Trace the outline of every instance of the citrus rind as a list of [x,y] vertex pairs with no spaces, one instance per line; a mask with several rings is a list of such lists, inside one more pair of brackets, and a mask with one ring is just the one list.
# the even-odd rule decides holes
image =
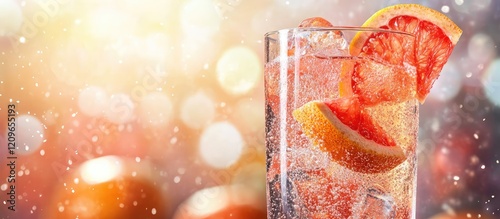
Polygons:
[[312,144],[318,147],[323,151],[328,152],[333,160],[343,166],[356,172],[367,173],[377,173],[386,172],[394,168],[403,162],[406,158],[401,148],[397,146],[384,146],[363,137],[358,133],[341,122],[325,103],[317,101],[312,101],[293,111],[293,115],[296,120],[301,126],[303,133],[311,140]]

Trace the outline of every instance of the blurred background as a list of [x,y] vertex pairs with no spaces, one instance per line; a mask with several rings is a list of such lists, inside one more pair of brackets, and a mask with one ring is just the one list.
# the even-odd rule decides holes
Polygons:
[[[374,12],[389,5],[413,1],[267,0],[125,0],[121,1],[101,0],[0,0],[0,211],[1,218],[84,218],[265,218],[265,148],[264,143],[263,36],[266,31],[296,26],[307,17],[322,16],[333,24],[359,26]],[[500,2],[491,0],[439,0],[417,2],[443,12],[465,31],[425,104],[421,106],[419,144],[417,218],[500,218],[500,147],[494,142],[500,142],[500,60],[498,55],[500,40]],[[16,105],[16,159],[8,159],[8,122],[9,104]],[[15,196],[15,212],[9,209],[11,195]],[[11,175],[8,163],[15,161],[15,174]]]

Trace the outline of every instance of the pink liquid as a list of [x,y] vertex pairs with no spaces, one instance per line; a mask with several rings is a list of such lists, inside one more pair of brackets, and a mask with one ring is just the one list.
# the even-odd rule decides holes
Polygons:
[[[372,62],[343,57],[323,58],[308,55],[283,59],[276,59],[267,63],[265,75],[266,91],[266,138],[267,156],[268,218],[414,218],[416,170],[416,156],[415,151],[417,140],[418,118],[418,106],[416,100],[392,104],[380,104],[368,109],[373,118],[396,142],[403,150],[407,159],[395,168],[387,172],[372,174],[359,173],[340,165],[330,158],[329,153],[318,148],[303,134],[300,126],[291,115],[292,111],[311,101],[338,98],[338,83],[343,65],[359,62]],[[384,74],[393,71],[394,67],[374,62],[372,70]]]

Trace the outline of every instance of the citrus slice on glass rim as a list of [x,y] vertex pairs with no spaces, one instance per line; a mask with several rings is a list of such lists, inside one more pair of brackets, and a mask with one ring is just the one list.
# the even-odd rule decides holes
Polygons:
[[[352,56],[367,57],[389,65],[401,66],[407,69],[393,72],[381,72],[387,74],[391,74],[383,87],[373,83],[373,77],[379,77],[380,72],[366,71],[362,65],[355,64],[352,71],[343,71],[339,88],[340,96],[347,96],[355,93],[360,96],[360,100],[368,105],[373,105],[385,101],[400,102],[415,97],[423,103],[434,82],[438,77],[443,67],[462,33],[461,29],[450,19],[442,13],[418,4],[398,4],[381,9],[370,17],[362,26],[405,32],[413,36],[400,33],[361,31],[356,34],[350,45],[350,52]],[[408,71],[412,66],[415,70],[416,89],[409,84],[402,90],[393,91],[399,86],[392,83],[409,80]]]
[[301,126],[302,131],[311,141],[313,145],[318,147],[323,151],[328,152],[333,160],[343,166],[354,171],[364,173],[377,173],[389,171],[403,162],[406,158],[402,150],[388,134],[378,125],[373,121],[371,116],[365,112],[357,97],[348,97],[346,98],[341,98],[326,102],[312,101],[293,111],[293,115],[295,119]]

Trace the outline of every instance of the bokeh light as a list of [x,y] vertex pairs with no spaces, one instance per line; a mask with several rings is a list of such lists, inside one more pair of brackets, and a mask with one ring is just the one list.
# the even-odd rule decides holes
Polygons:
[[121,174],[123,170],[122,164],[119,158],[111,156],[101,157],[93,159],[81,164],[80,169],[81,167],[81,178],[87,183],[91,185],[105,182],[110,180],[116,177]]
[[485,93],[488,99],[493,103],[498,106],[500,106],[500,59],[497,58],[492,62],[490,64],[487,68],[485,74],[483,82],[484,86]]
[[83,89],[80,93],[78,99],[78,105],[81,112],[89,116],[101,116],[106,110],[109,99],[109,97],[105,90],[99,87],[91,86]]
[[191,95],[184,99],[181,106],[180,111],[180,117],[184,124],[191,128],[195,129],[199,129],[210,123],[213,119],[215,115],[215,103],[211,98],[207,96],[205,92],[200,91]]
[[448,62],[443,68],[440,76],[435,82],[429,94],[428,98],[435,99],[441,101],[448,101],[452,99],[460,92],[463,81],[465,77],[461,71],[458,68],[454,62]]
[[184,74],[189,75],[197,75],[200,71],[205,70],[210,67],[210,65],[216,58],[217,53],[219,49],[220,45],[212,43],[209,39],[205,38],[200,40],[192,35],[187,35],[180,43],[181,54],[180,55],[180,68]]
[[155,184],[157,173],[152,175],[153,169],[152,164],[148,161],[142,161],[138,162],[132,159],[121,158],[116,156],[106,156],[89,160],[84,163],[71,174],[66,175],[62,178],[62,182],[56,184],[56,188],[53,192],[53,195],[47,200],[52,205],[44,211],[42,213],[44,219],[57,218],[133,218],[165,218],[169,213],[169,209],[163,206],[170,201],[160,192],[161,188]]
[[190,0],[185,2],[180,12],[180,18],[179,18],[181,25],[183,31],[188,38],[197,39],[203,39],[210,38],[219,31],[222,19],[217,12],[211,0]]
[[495,57],[496,53],[495,44],[494,40],[488,35],[483,33],[478,33],[471,37],[471,38],[468,44],[468,54],[470,58],[474,61],[478,63],[486,63]]
[[132,15],[122,11],[112,8],[101,7],[103,8],[98,8],[88,14],[88,18],[84,19],[83,24],[88,26],[89,32],[93,37],[100,38],[111,39],[120,37],[124,35],[128,35],[132,34],[137,23],[136,17]]
[[10,35],[15,34],[19,31],[23,22],[23,19],[21,10],[18,4],[18,3],[13,0],[4,0],[0,1],[0,36]]
[[216,68],[218,82],[225,91],[231,94],[238,95],[245,94],[255,87],[257,83],[261,78],[262,72],[262,64],[254,51],[246,47],[238,46],[226,50],[218,60]]
[[45,128],[44,126],[37,117],[30,115],[21,115],[17,117],[17,149],[16,153],[20,154],[25,155],[31,154],[38,150],[42,144],[45,138],[44,134],[45,132]]
[[[400,3],[419,3],[445,13],[465,31],[420,111],[417,218],[483,218],[497,218],[500,213],[500,150],[495,144],[500,141],[500,52],[500,2],[491,0],[416,1],[412,0],[353,1],[245,0],[104,0],[73,1],[53,0],[0,0],[0,144],[6,146],[7,104],[16,104],[17,208],[15,213],[7,209],[4,201],[0,207],[0,218],[81,218],[88,217],[115,218],[222,218],[230,216],[238,218],[265,218],[266,163],[264,83],[263,79],[264,33],[278,29],[294,27],[307,17],[320,16],[330,20],[333,25],[359,26],[374,12],[388,5]],[[0,168],[0,200],[5,201],[4,195],[9,189],[7,168]],[[300,160],[296,164],[313,168],[323,165],[328,157],[315,155],[317,160]],[[5,166],[8,161],[5,153],[0,153],[0,165]]]
[[235,163],[241,155],[244,145],[243,139],[240,133],[235,126],[228,122],[227,121],[213,123],[204,130],[200,137],[199,148],[199,152],[204,161],[208,164],[216,168],[226,168]]

